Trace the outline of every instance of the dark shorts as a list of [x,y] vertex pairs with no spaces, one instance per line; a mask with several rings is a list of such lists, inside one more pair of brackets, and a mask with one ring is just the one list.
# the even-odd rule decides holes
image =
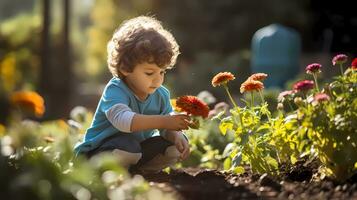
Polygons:
[[151,160],[160,153],[164,154],[167,148],[168,147],[174,145],[172,142],[168,141],[161,136],[157,136],[149,138],[141,142],[136,141],[134,138],[128,135],[116,134],[107,138],[102,142],[100,146],[95,149],[90,151],[85,154],[87,158],[89,158],[99,153],[104,152],[109,152],[117,149],[125,151],[132,153],[142,153],[142,157],[134,167],[139,167],[143,165],[147,162]]

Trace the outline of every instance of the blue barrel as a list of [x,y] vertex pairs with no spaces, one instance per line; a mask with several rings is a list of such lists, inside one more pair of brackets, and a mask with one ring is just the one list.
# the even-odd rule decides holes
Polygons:
[[262,72],[268,74],[268,78],[264,81],[265,87],[278,87],[282,88],[287,81],[295,77],[299,72],[299,62],[301,47],[301,41],[299,33],[292,29],[279,24],[272,24],[258,30],[254,35],[252,41],[252,53],[251,68],[253,73]]

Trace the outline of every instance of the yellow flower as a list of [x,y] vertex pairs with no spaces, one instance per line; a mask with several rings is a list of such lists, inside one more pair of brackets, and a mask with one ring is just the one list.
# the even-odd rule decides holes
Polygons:
[[175,112],[182,112],[182,108],[181,110],[178,106],[177,108],[177,102],[176,104],[177,99],[170,99],[170,102]]
[[17,106],[22,110],[29,113],[34,115],[37,117],[41,117],[44,113],[45,111],[44,100],[38,93],[31,91],[21,91],[12,93],[10,98],[10,102],[15,106]]
[[16,62],[15,55],[13,54],[10,54],[6,55],[0,64],[0,80],[2,83],[0,84],[3,84],[3,89],[8,92],[13,90],[18,79],[18,75],[16,69]]
[[5,135],[5,133],[6,129],[4,125],[0,124],[0,137]]
[[56,120],[56,124],[59,125],[57,126],[64,130],[67,130],[69,127],[67,123],[65,123],[67,122],[62,119],[58,119],[60,120]]

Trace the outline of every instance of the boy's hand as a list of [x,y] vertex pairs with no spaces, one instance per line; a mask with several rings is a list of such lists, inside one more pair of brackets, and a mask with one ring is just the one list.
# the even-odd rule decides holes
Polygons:
[[181,130],[186,130],[189,128],[190,122],[190,117],[187,115],[181,114],[177,114],[179,115],[167,115],[162,117],[164,117],[162,122],[163,124],[163,129],[178,131]]
[[183,160],[187,159],[190,153],[190,147],[188,143],[188,142],[184,136],[182,132],[174,131],[169,131],[166,136],[167,140],[168,140],[175,144],[176,147],[181,154],[180,158]]

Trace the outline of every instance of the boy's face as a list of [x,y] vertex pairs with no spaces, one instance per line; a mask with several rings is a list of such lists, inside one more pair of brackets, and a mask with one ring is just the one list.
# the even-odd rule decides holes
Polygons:
[[135,94],[138,97],[142,100],[146,99],[148,95],[154,93],[162,84],[164,80],[164,77],[166,69],[161,68],[154,64],[147,63],[145,62],[146,63],[137,64],[134,68],[132,72],[129,72],[121,70],[122,73],[125,77],[125,81],[126,83],[129,87]]

